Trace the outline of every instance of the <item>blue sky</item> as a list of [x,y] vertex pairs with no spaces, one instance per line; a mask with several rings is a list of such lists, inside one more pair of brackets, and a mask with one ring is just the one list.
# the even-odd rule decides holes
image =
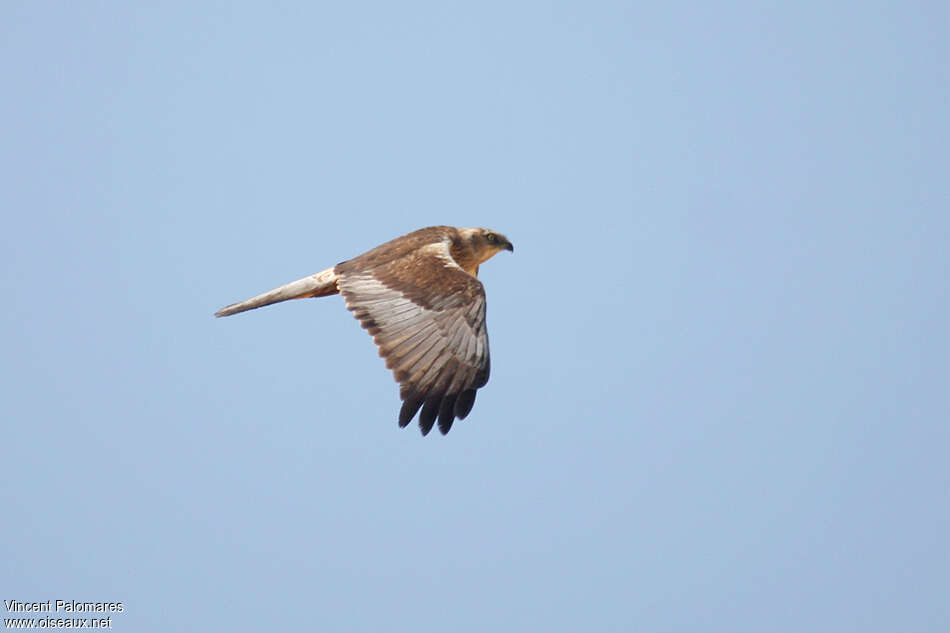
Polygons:
[[[950,469],[947,464],[950,356],[950,184],[949,11],[944,3],[496,3],[129,3],[5,3],[0,11],[2,230],[0,240],[2,437],[0,599],[123,601],[116,631],[862,631],[943,631],[950,627]],[[470,416],[445,437],[397,429],[398,387],[339,297],[294,302],[220,320],[215,309],[335,264],[401,234],[431,224],[491,227],[517,246],[484,265],[493,374]]]

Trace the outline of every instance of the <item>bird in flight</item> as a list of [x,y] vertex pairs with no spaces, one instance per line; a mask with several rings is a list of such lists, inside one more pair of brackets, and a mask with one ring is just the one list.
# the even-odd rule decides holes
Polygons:
[[320,272],[218,310],[217,318],[288,300],[342,294],[347,307],[371,335],[401,388],[400,397],[403,402],[398,418],[399,427],[406,427],[420,409],[419,426],[425,436],[437,421],[442,435],[449,432],[455,418],[464,419],[473,407],[477,390],[488,382],[490,370],[485,291],[477,277],[479,266],[501,250],[515,250],[507,237],[487,229],[438,226],[417,230],[381,245],[361,255]]

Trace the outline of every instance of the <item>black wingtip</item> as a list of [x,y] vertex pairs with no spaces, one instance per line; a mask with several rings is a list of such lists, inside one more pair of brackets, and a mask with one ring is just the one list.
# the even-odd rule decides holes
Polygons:
[[398,421],[400,429],[406,427],[421,409],[419,416],[419,425],[422,435],[426,436],[432,429],[437,421],[439,430],[443,435],[447,434],[452,427],[456,418],[463,419],[469,414],[473,407],[477,391],[473,388],[457,394],[449,395],[444,397],[436,396],[425,399],[417,399],[409,398],[404,401],[400,410]]
[[477,391],[473,389],[469,389],[459,394],[455,402],[454,409],[454,415],[461,420],[465,418],[470,412],[474,404]]
[[416,414],[423,403],[423,400],[406,400],[403,404],[400,411],[398,421],[400,429],[406,427]]
[[445,397],[442,401],[439,412],[438,423],[440,432],[444,435],[448,433],[452,426],[455,416],[454,411],[457,395],[450,395]]
[[438,415],[441,398],[431,397],[425,400],[419,419],[419,425],[423,436],[427,435],[431,430]]

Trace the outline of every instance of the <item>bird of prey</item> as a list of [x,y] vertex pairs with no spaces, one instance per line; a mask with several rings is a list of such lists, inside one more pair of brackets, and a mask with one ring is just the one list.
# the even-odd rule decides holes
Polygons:
[[414,231],[320,272],[218,310],[217,318],[288,300],[342,294],[347,307],[371,335],[401,388],[400,397],[403,402],[398,418],[399,427],[405,427],[421,409],[419,424],[423,436],[429,433],[437,419],[442,435],[449,432],[455,418],[464,419],[473,407],[477,390],[487,384],[490,369],[485,290],[477,277],[479,266],[501,250],[515,250],[507,237],[487,229],[435,226]]

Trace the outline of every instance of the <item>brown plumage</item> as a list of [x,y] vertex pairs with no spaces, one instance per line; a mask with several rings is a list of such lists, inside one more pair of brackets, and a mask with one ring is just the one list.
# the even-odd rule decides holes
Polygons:
[[390,241],[348,261],[242,302],[222,308],[215,316],[226,316],[286,300],[342,294],[347,307],[373,337],[379,352],[401,386],[400,395],[403,402],[398,419],[400,427],[405,427],[418,412],[420,429],[425,436],[437,421],[441,433],[448,433],[455,418],[465,419],[474,404],[476,391],[487,383],[490,370],[488,340],[485,322],[485,291],[477,276],[479,265],[501,250],[513,251],[513,246],[503,235],[481,228],[472,229],[438,226],[421,229]]

